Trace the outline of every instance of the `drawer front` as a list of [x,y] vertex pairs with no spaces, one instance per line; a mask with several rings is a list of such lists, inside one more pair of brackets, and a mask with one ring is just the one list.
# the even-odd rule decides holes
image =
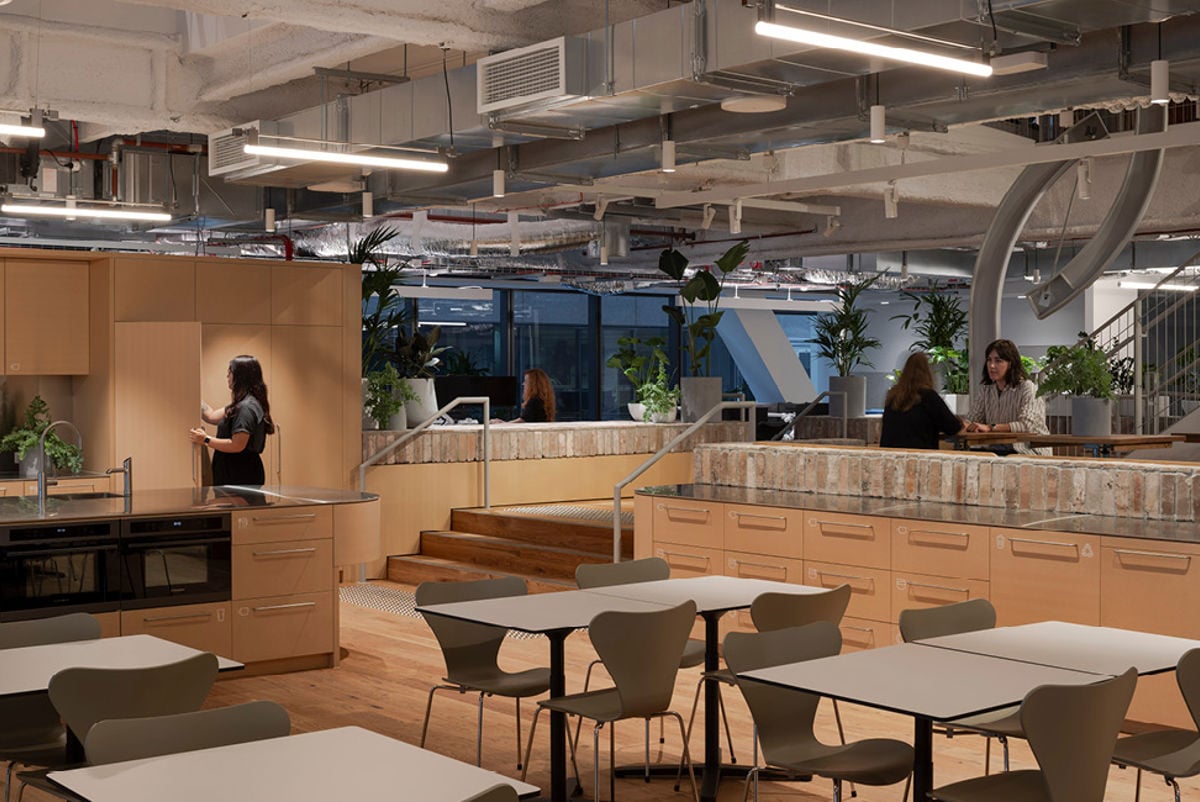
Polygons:
[[681,500],[657,500],[654,505],[654,541],[708,547],[719,549],[723,547],[723,505],[719,503],[694,502]]
[[892,645],[896,638],[894,625],[878,621],[851,617],[844,618],[839,626],[842,636],[842,653]]
[[856,565],[888,569],[891,564],[891,519],[877,517],[813,512],[805,512],[804,554],[806,559],[850,565]]
[[726,551],[724,555],[724,576],[758,579],[799,584],[804,584],[803,561],[765,555]]
[[805,561],[806,584],[815,587],[832,588],[848,583],[853,590],[846,614],[853,617],[885,622],[891,621],[891,572],[872,568]]
[[1101,595],[1101,625],[1190,638],[1200,638],[1200,622],[1194,612],[1200,607],[1200,548],[1188,545],[1145,540],[1104,538],[1102,544],[1100,573]]
[[333,586],[333,540],[297,540],[234,546],[232,567],[233,577],[232,592],[234,600],[330,590]]
[[254,543],[267,543],[293,540],[331,538],[333,534],[333,511],[331,506],[285,508],[274,510],[239,511],[232,515],[233,537],[234,545]]
[[924,522],[916,520],[894,520],[892,524],[892,568],[897,571],[984,580],[989,579],[989,540],[987,527]]
[[669,564],[671,578],[679,578],[710,575],[720,575],[722,563],[723,551],[718,549],[670,543],[655,546],[653,555],[663,559]]
[[1057,620],[1098,626],[1100,614],[1100,537],[1070,535],[1053,532],[999,529],[993,528],[990,532],[992,543],[990,595],[997,612],[997,626],[1008,626],[1047,620]]
[[893,572],[892,593],[892,609],[897,621],[901,611],[908,609],[920,609],[938,606],[980,598],[989,598],[989,583],[981,580],[951,578],[910,573],[897,572]]
[[200,650],[212,652],[218,655],[230,655],[232,650],[231,642],[230,602],[219,602],[207,604],[187,605],[152,609],[121,611],[121,631],[123,635],[144,634],[152,635]]
[[257,599],[251,602],[241,602],[233,604],[233,659],[244,662],[251,662],[333,652],[334,645],[334,600],[332,592]]
[[800,510],[730,504],[725,506],[724,523],[724,549],[734,551],[777,555],[781,557],[800,559],[803,555],[803,528],[804,512]]

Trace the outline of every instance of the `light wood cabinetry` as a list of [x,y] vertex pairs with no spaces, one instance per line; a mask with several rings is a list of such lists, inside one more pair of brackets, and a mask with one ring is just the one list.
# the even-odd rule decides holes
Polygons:
[[661,545],[656,544],[653,554],[669,563],[671,578],[678,578],[719,574],[723,557],[722,549],[700,546],[691,546],[684,544],[667,542]]
[[6,259],[4,266],[4,290],[3,307],[5,372],[11,375],[83,375],[89,372],[89,264],[82,261],[65,261]]
[[[88,493],[111,492],[111,479],[107,477],[77,478],[67,478],[55,480],[57,483],[47,486],[47,495],[59,495],[79,493]],[[14,483],[16,487],[8,491],[7,495],[16,495],[37,496],[37,481],[26,481],[22,483]],[[0,495],[5,495],[3,491],[8,488],[0,487]]]
[[835,563],[883,568],[891,567],[891,527],[889,519],[869,516],[808,511],[804,516],[804,555],[806,559]]
[[268,597],[234,602],[235,612],[233,626],[233,658],[246,663],[333,652],[335,647],[334,626],[334,598],[332,592]]
[[887,646],[897,642],[896,627],[892,624],[874,620],[846,616],[839,625],[842,636],[842,651],[846,652]]
[[271,299],[271,322],[277,325],[343,326],[342,306],[344,268],[313,265],[290,265],[274,264],[271,273],[272,286]]
[[[231,401],[231,395],[227,378],[229,363],[233,357],[244,354],[254,355],[260,360],[268,390],[268,399],[272,404],[272,415],[276,413],[274,403],[277,397],[272,375],[273,363],[271,356],[271,328],[266,325],[206,324],[201,325],[201,398],[213,407],[223,407]],[[278,474],[278,449],[280,442],[276,436],[268,436],[262,456],[267,484],[275,482]],[[204,424],[205,430],[215,435],[217,426]],[[197,408],[195,425],[201,425]]]
[[195,262],[192,257],[122,256],[113,259],[114,307],[114,320],[119,321],[189,322],[196,320],[196,285]]
[[811,560],[805,560],[806,585],[831,589],[847,583],[851,588],[851,598],[846,612],[848,616],[883,622],[891,621],[890,571],[862,566],[815,562]]
[[278,446],[282,452],[281,481],[286,484],[325,487],[346,487],[349,479],[342,462],[343,431],[335,424],[343,418],[345,380],[343,369],[341,332],[318,326],[277,326],[272,326],[271,369],[273,383],[270,389],[272,416],[278,426]]
[[892,566],[895,571],[986,580],[989,576],[989,535],[987,527],[928,522],[916,520],[897,519],[892,522]]
[[803,523],[804,515],[803,511],[728,504],[724,508],[724,549],[733,551],[798,559],[803,557],[804,535]]
[[654,540],[719,550],[724,547],[723,512],[725,506],[719,503],[668,499],[658,499],[654,505]]
[[233,547],[233,597],[239,599],[331,590],[333,578],[329,568],[332,564],[332,539],[300,540],[241,545]]
[[120,612],[109,612],[107,613],[92,613],[93,617],[100,623],[102,638],[122,636]]
[[1100,538],[1036,530],[1014,530],[991,528],[993,547],[990,560],[990,597],[997,610],[997,625],[1004,626],[1047,620],[1057,620],[1093,625],[1100,624]]
[[989,582],[981,580],[893,571],[892,596],[891,606],[897,621],[901,610],[926,608],[965,601],[972,599],[989,597]]
[[197,649],[212,652],[218,655],[229,655],[232,651],[232,633],[229,602],[211,603],[125,611],[120,612],[122,635],[145,634],[152,635]]
[[[259,263],[242,260],[234,261],[223,259],[201,259],[196,262],[196,320],[206,324],[252,324],[267,325],[271,323],[272,267],[269,263]],[[236,353],[263,353],[260,351],[240,351]]]

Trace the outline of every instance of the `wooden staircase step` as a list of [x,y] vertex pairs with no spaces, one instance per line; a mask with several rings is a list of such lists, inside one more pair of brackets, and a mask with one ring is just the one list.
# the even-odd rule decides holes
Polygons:
[[[549,518],[518,514],[505,514],[503,509],[488,510],[474,508],[452,510],[451,530],[554,546],[569,546],[578,550],[605,556],[611,555],[613,535],[611,522],[565,518]],[[625,559],[633,556],[633,527],[622,527],[622,554]]]
[[387,576],[389,580],[415,586],[426,581],[465,581],[515,575],[525,580],[530,593],[550,592],[574,589],[576,585],[571,581],[492,570],[481,566],[421,555],[409,555],[388,557]]
[[553,546],[471,533],[441,531],[421,533],[421,554],[475,565],[511,574],[523,573],[535,576],[573,581],[575,569],[579,564],[608,562],[606,555],[559,546]]

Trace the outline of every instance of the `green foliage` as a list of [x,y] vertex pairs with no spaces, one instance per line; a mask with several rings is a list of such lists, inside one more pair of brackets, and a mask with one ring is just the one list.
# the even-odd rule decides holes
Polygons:
[[656,373],[653,378],[642,385],[639,394],[640,401],[644,406],[646,419],[658,415],[670,417],[678,405],[680,398],[680,388],[672,387],[664,363],[660,362]]
[[[32,400],[24,412],[23,420],[0,440],[0,451],[15,451],[18,460],[24,458],[29,451],[37,449],[42,434],[52,421],[48,406],[38,394]],[[62,440],[56,431],[51,431],[44,442],[48,464],[57,468],[69,468],[72,473],[78,473],[82,470],[83,462],[81,449],[76,444],[69,444]]]
[[962,307],[960,298],[957,294],[946,291],[934,283],[928,292],[919,294],[911,291],[903,291],[900,296],[914,303],[911,313],[894,315],[891,320],[901,320],[903,330],[911,329],[919,337],[915,342],[915,347],[931,354],[934,348],[954,349],[965,336],[967,327],[967,311]]
[[488,374],[486,369],[476,366],[470,353],[466,351],[457,350],[448,354],[445,361],[444,373],[448,375],[471,376],[483,376]]
[[837,290],[839,306],[829,312],[819,315],[815,324],[816,336],[811,341],[819,346],[819,356],[827,360],[833,365],[839,376],[849,376],[857,365],[872,366],[870,360],[866,358],[866,352],[881,345],[879,340],[867,335],[868,324],[867,311],[856,306],[861,294],[878,280],[882,273],[866,279],[841,286]]
[[618,339],[619,350],[606,361],[606,367],[618,369],[633,385],[636,399],[643,403],[643,387],[655,380],[657,373],[664,372],[669,360],[666,350],[666,340],[661,337],[651,337],[644,340],[634,336],[623,336]]
[[711,349],[723,312],[718,310],[721,291],[727,274],[735,269],[746,257],[749,251],[749,242],[745,239],[729,248],[715,263],[720,274],[715,275],[710,270],[698,270],[690,279],[684,280],[689,260],[676,249],[663,250],[659,260],[659,271],[680,284],[679,294],[682,300],[682,307],[666,305],[662,308],[680,328],[683,336],[683,347],[688,357],[689,375],[711,376]]
[[[372,231],[354,243],[349,252],[349,262],[373,266],[373,270],[364,269],[362,279],[362,373],[364,377],[382,368],[397,331],[407,318],[406,310],[395,286],[399,279],[403,265],[390,266],[380,259],[379,250],[384,244],[399,235],[399,231],[390,227],[381,227]],[[370,310],[372,297],[379,300]]]
[[1047,349],[1046,364],[1039,381],[1039,395],[1064,394],[1109,399],[1113,397],[1112,380],[1106,356],[1085,333],[1081,332],[1081,341],[1073,346],[1053,346]]
[[962,351],[949,347],[935,346],[928,349],[928,356],[933,367],[942,374],[942,391],[949,394],[968,394],[970,390],[970,373],[965,344]]
[[405,378],[432,378],[436,368],[441,362],[440,355],[448,350],[448,346],[436,347],[441,333],[441,326],[435,326],[426,335],[417,330],[408,336],[402,329],[396,332],[395,345],[391,359],[397,367],[401,376]]
[[386,428],[391,417],[399,412],[407,401],[416,400],[416,395],[392,364],[388,363],[381,369],[367,375],[367,391],[364,406],[367,414],[379,424],[380,428]]

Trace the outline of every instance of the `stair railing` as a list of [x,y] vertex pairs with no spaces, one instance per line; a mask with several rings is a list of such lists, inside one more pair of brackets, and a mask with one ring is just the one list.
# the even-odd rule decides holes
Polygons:
[[823,399],[837,395],[842,397],[843,401],[841,411],[842,439],[846,439],[848,435],[847,405],[846,400],[849,394],[845,391],[827,391],[821,393],[801,411],[795,414],[792,420],[771,438],[772,441],[782,441],[788,433],[793,432],[799,421],[813,411]]
[[[621,497],[624,487],[641,475],[677,446],[682,441],[689,437],[716,415],[727,409],[752,409],[758,404],[750,401],[723,401],[714,406],[689,427],[674,437],[658,451],[632,472],[614,485],[613,508],[613,563],[621,562]],[[749,435],[746,440],[753,440],[753,421],[746,421]]]

